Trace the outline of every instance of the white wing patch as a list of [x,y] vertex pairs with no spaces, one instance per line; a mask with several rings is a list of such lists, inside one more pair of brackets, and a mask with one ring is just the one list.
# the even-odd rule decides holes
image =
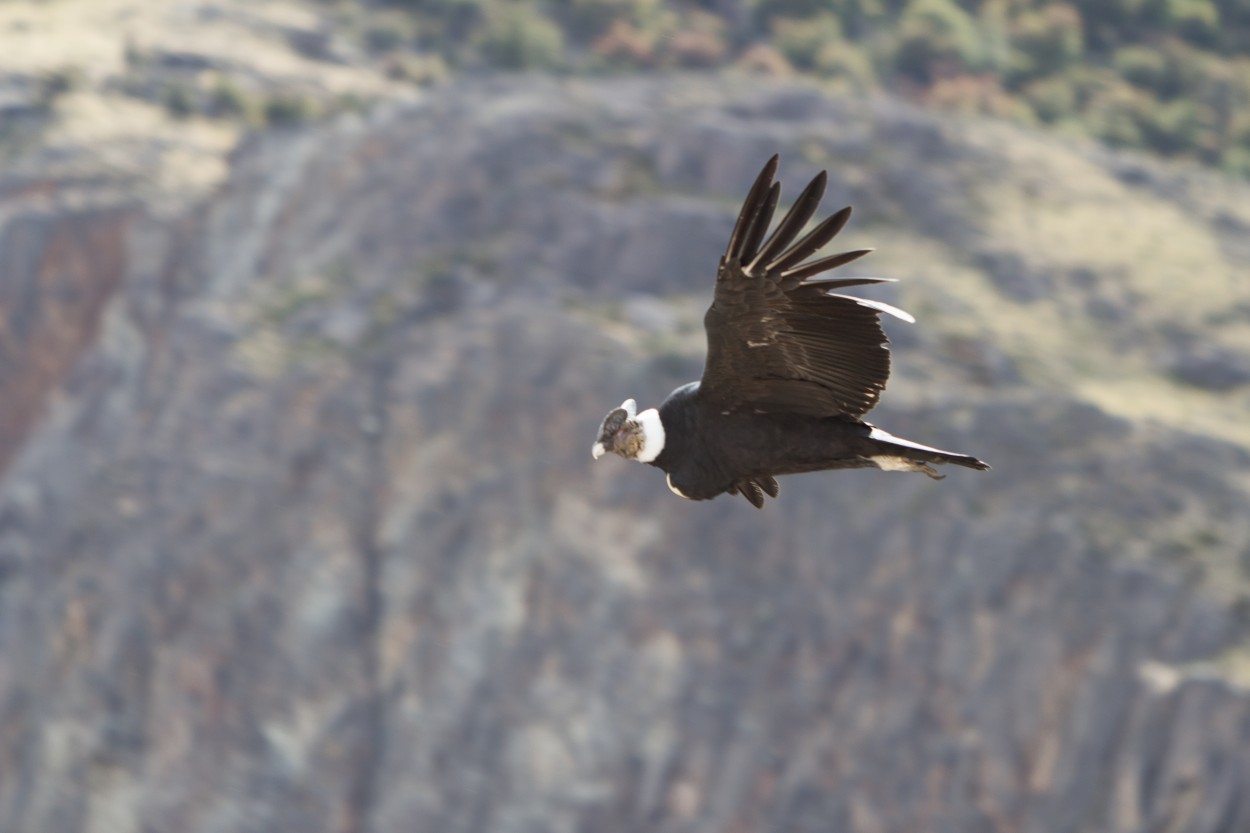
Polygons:
[[766,341],[758,342],[752,341],[748,339],[747,344],[749,348],[755,348],[767,346],[772,342]]

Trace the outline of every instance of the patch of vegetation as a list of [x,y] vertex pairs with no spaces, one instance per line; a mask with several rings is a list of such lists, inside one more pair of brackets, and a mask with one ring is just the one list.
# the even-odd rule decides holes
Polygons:
[[163,98],[163,103],[166,110],[172,117],[180,119],[187,118],[195,114],[199,110],[198,93],[193,87],[183,83],[171,83],[166,86]]
[[379,16],[365,26],[363,36],[364,44],[371,52],[384,53],[410,46],[415,43],[417,34],[414,17],[397,12]]
[[[416,44],[417,54],[436,55],[451,69],[490,66],[506,69],[565,68],[614,72],[667,67],[709,68],[733,66],[769,74],[799,73],[860,88],[884,87],[939,109],[980,112],[1083,131],[1114,145],[1141,148],[1250,175],[1250,4],[1243,0],[777,0],[714,4],[692,0],[389,0],[387,27],[365,29],[372,45]],[[411,27],[393,22],[396,13],[409,16]]]
[[418,85],[428,85],[436,83],[447,77],[449,71],[445,60],[439,55],[420,54],[398,51],[387,57],[384,67],[385,74],[390,78],[397,81],[405,81]]
[[207,107],[208,115],[220,118],[241,120],[247,123],[257,123],[261,117],[260,106],[255,97],[249,94],[228,79],[222,78],[210,93]]
[[83,71],[79,67],[69,66],[47,72],[39,77],[36,96],[39,104],[42,108],[49,110],[55,106],[56,101],[65,95],[82,88],[84,81]]
[[275,127],[295,126],[315,119],[331,111],[358,110],[364,108],[365,102],[357,97],[344,97],[332,102],[322,102],[311,96],[295,90],[281,90],[265,95],[246,92],[227,78],[221,78],[211,87],[180,80],[168,81],[159,88],[159,102],[172,117],[179,119],[203,117],[237,120],[252,125],[267,125]]
[[278,127],[296,126],[312,119],[318,115],[318,104],[310,97],[294,91],[280,91],[270,96],[263,102],[261,113],[266,124]]
[[509,69],[551,68],[561,63],[565,47],[563,30],[548,18],[523,5],[499,4],[486,16],[479,41],[483,55],[494,65]]

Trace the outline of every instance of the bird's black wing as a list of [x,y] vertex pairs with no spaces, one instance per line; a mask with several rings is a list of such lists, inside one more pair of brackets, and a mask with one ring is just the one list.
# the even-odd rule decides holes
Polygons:
[[819,417],[842,415],[857,418],[874,408],[890,374],[890,355],[878,315],[887,312],[911,322],[911,316],[887,304],[840,294],[835,290],[885,281],[879,278],[814,279],[815,276],[867,254],[871,249],[856,250],[808,261],[842,229],[851,214],[847,206],[800,236],[817,208],[827,183],[822,171],[800,195],[770,237],[764,239],[779,199],[780,185],[773,182],[779,158],[775,155],[759,175],[744,203],[718,271],[713,303],[704,318],[709,350],[699,393],[725,412],[747,405],[761,412],[790,412]]

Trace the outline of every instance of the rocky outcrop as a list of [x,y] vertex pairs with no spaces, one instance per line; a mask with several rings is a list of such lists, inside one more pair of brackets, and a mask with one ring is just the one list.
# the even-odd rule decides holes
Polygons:
[[95,341],[101,316],[119,286],[126,268],[126,235],[133,211],[115,206],[79,210],[58,203],[56,183],[34,183],[1,196],[0,237],[0,388],[4,393],[4,405],[0,410],[0,474],[10,461],[81,353]]
[[[869,226],[899,223],[900,247],[978,246],[988,221],[975,210],[983,176],[1010,177],[1012,167],[963,131],[887,102],[845,101],[795,87],[743,89],[659,81],[455,85],[407,108],[304,132],[258,138],[234,158],[229,184],[184,220],[165,223],[132,211],[49,218],[34,233],[9,220],[2,240],[34,239],[28,256],[4,250],[6,345],[59,344],[34,390],[43,416],[25,435],[0,488],[0,828],[15,831],[725,831],[1172,831],[1222,833],[1250,829],[1250,696],[1238,683],[1245,623],[1237,616],[1237,558],[1250,550],[1240,445],[1114,414],[1036,381],[949,325],[978,313],[943,311],[940,292],[914,296],[930,313],[898,342],[898,374],[878,422],[904,435],[979,454],[996,466],[988,475],[955,472],[947,481],[872,472],[790,478],[764,513],[739,500],[677,501],[652,470],[588,458],[601,413],[627,395],[651,403],[700,371],[702,303],[741,189],[770,152],[783,151],[787,184],[841,159],[833,188]],[[62,313],[55,292],[10,292],[7,278],[49,262],[40,286],[94,286],[99,302]],[[47,341],[11,340],[15,320],[38,321]],[[662,337],[647,323],[667,314],[673,326]],[[19,320],[9,298],[31,298]]]

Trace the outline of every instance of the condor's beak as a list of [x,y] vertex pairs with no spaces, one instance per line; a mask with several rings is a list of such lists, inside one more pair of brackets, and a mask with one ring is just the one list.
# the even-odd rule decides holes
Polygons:
[[592,448],[592,457],[597,460],[605,454],[606,450],[602,442],[601,441],[595,443]]

